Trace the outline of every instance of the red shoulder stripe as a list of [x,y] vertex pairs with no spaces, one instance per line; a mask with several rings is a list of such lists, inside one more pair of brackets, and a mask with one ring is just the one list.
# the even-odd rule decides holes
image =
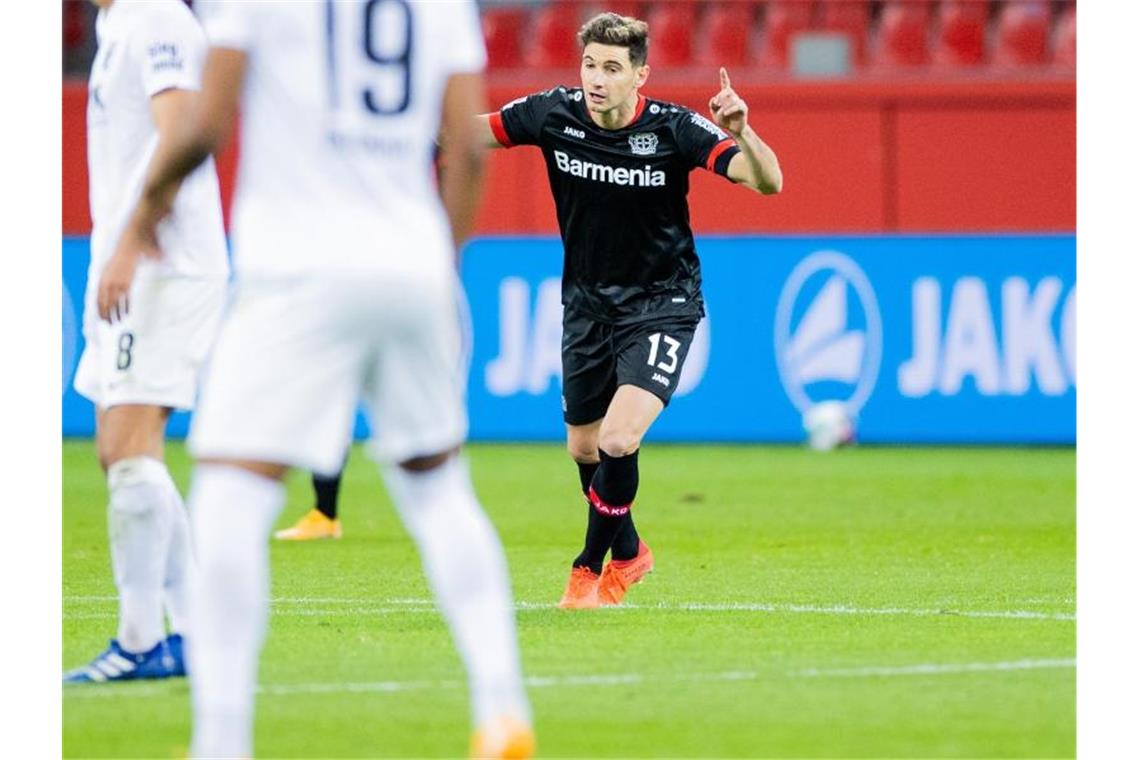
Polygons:
[[721,141],[711,150],[706,163],[706,169],[710,171],[715,171],[715,165],[716,161],[723,152],[734,145],[735,141],[729,137]]
[[504,127],[501,112],[495,112],[489,115],[490,126],[496,140],[504,147],[511,147],[514,145],[510,139]]

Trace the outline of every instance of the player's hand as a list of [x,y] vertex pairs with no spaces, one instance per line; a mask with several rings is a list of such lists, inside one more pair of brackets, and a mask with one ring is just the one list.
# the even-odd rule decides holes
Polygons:
[[739,137],[747,125],[748,106],[732,89],[726,69],[722,66],[719,71],[721,89],[714,97],[710,99],[709,106],[714,122],[735,137]]
[[140,256],[144,255],[158,259],[161,254],[157,242],[156,224],[139,223],[137,213],[127,224],[113,253],[104,268],[100,278],[97,294],[97,307],[100,318],[112,323],[123,320],[129,312],[129,293]]
[[97,305],[100,318],[110,323],[123,320],[129,312],[129,293],[137,265],[138,254],[125,255],[117,251],[107,262],[100,277],[97,294]]

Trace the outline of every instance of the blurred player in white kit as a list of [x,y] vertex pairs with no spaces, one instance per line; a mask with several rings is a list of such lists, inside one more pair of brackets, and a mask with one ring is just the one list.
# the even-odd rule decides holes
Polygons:
[[[93,226],[83,329],[86,345],[75,380],[76,390],[96,405],[96,445],[109,488],[108,524],[113,571],[119,597],[119,630],[107,649],[88,664],[64,675],[66,684],[184,676],[182,634],[187,626],[190,549],[186,509],[164,463],[165,425],[172,409],[193,406],[198,371],[216,334],[225,298],[228,266],[217,177],[209,160],[172,187],[171,212],[154,233],[165,254],[160,261],[140,260],[138,249],[113,253],[159,143],[168,140],[176,125],[188,116],[207,51],[206,38],[193,15],[180,0],[92,0],[100,9],[97,19],[98,48],[90,76],[87,115],[90,202]],[[117,294],[116,308],[99,317],[97,306],[102,294],[112,291]]]
[[[216,344],[189,442],[197,462],[189,502],[198,566],[192,593],[192,631],[188,638],[194,720],[191,754],[196,757],[250,756],[258,659],[268,621],[268,535],[286,496],[281,479],[290,466],[330,475],[340,468],[358,399],[365,403],[375,432],[370,444],[398,510],[421,555],[426,574],[468,672],[474,727],[472,754],[477,757],[530,757],[534,747],[529,705],[523,687],[507,566],[497,534],[477,501],[459,448],[466,437],[465,383],[454,252],[473,224],[483,163],[474,115],[484,110],[484,52],[475,2],[467,0],[295,0],[272,2],[197,0],[210,45],[200,100],[174,142],[160,149],[119,250],[142,250],[161,257],[165,250],[153,232],[168,211],[175,186],[225,140],[241,104],[242,135],[232,231],[236,291]],[[443,130],[449,163],[437,189],[432,166],[434,140]]]

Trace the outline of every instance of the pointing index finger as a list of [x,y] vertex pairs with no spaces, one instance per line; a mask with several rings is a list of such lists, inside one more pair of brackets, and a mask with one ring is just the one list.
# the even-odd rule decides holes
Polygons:
[[724,89],[729,89],[731,86],[730,82],[729,77],[725,68],[721,67],[719,71],[721,88]]

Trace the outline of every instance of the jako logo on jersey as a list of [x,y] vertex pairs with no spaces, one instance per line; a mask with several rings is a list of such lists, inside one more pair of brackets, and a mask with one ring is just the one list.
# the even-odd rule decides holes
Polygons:
[[882,359],[882,322],[875,294],[865,274],[851,258],[834,251],[821,251],[812,254],[799,263],[788,278],[779,297],[775,323],[775,351],[781,381],[791,401],[802,412],[818,401],[834,399],[842,401],[851,415],[858,414],[875,387]]
[[584,139],[585,135],[584,131],[574,128],[570,126],[566,126],[563,133],[580,139]]
[[670,387],[670,380],[658,373],[654,373],[651,379],[656,382],[666,387]]
[[657,149],[658,139],[656,135],[652,133],[641,133],[628,136],[629,142],[631,150],[634,155],[654,155]]
[[564,152],[555,150],[554,154],[557,167],[561,171],[580,178],[623,186],[654,187],[665,187],[665,172],[661,170],[653,170],[650,165],[637,169],[610,166],[571,158]]

